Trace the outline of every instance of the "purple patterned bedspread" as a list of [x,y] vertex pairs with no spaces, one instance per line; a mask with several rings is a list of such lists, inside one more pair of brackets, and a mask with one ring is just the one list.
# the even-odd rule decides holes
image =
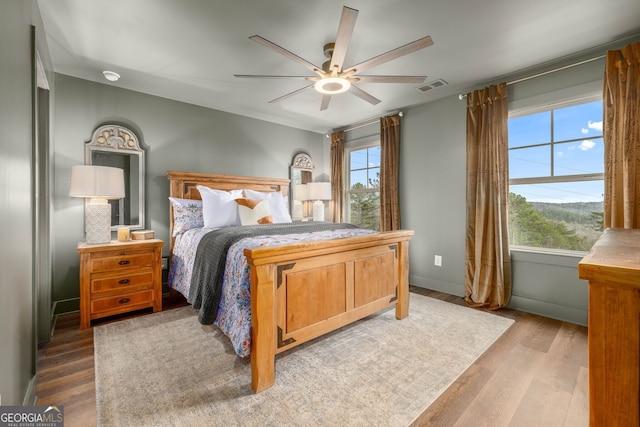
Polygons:
[[[220,300],[217,315],[214,323],[223,333],[229,337],[238,356],[242,357],[249,356],[251,340],[250,270],[244,254],[244,248],[269,246],[306,241],[310,241],[343,238],[376,233],[373,230],[357,229],[349,229],[331,230],[283,235],[263,236],[242,239],[230,247],[227,256]],[[199,243],[203,236],[212,229],[199,228],[186,231],[175,239],[168,281],[169,286],[188,298],[195,255]]]

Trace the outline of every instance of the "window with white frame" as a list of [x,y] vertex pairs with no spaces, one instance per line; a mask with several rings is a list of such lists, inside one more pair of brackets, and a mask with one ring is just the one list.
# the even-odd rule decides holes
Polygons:
[[379,190],[380,178],[380,146],[379,137],[374,140],[369,140],[353,144],[347,147],[345,159],[346,180],[345,184],[346,208],[345,217],[347,222],[352,223],[362,228],[380,230],[380,194]]
[[603,228],[604,172],[604,145],[602,129],[602,97],[593,97],[579,102],[569,102],[545,109],[522,111],[511,115],[508,122],[509,154],[509,237],[511,246],[529,247],[555,251],[588,251],[599,237]]

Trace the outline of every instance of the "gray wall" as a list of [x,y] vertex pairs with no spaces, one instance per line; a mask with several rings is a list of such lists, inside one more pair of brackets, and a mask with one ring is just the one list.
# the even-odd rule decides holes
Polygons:
[[[410,284],[442,291],[455,295],[463,295],[466,215],[465,205],[466,193],[465,173],[466,161],[466,105],[455,97],[450,97],[406,110],[402,124],[402,134],[400,178],[401,221],[403,228],[415,229],[415,235],[410,244]],[[442,267],[434,266],[434,255],[442,255]]]
[[[84,204],[82,200],[67,197],[71,165],[84,163],[84,147],[97,127],[108,122],[120,123],[136,131],[142,144],[146,149],[146,228],[154,230],[157,237],[168,243],[169,184],[165,173],[170,170],[288,178],[291,159],[300,151],[310,154],[316,165],[316,174],[322,174],[327,146],[323,135],[261,121],[122,89],[110,84],[100,84],[56,74],[55,120],[55,213],[54,217],[55,239],[55,270],[53,299],[57,301],[71,300],[66,303],[59,303],[56,312],[64,312],[77,309],[79,260],[76,252],[77,242],[84,240]],[[163,254],[168,256],[168,245],[164,244]]]
[[[38,319],[34,308],[37,303],[38,291],[34,273],[36,262],[34,225],[35,199],[33,183],[37,176],[34,167],[36,163],[35,153],[34,107],[33,50],[35,45],[40,53],[45,69],[50,69],[50,59],[43,35],[41,18],[35,1],[0,0],[0,119],[2,134],[0,149],[0,231],[4,243],[0,248],[0,295],[0,391],[1,405],[33,404],[35,400],[35,379],[38,335],[36,326]],[[41,229],[45,235],[48,231],[48,224],[42,224]],[[35,30],[35,40],[32,36],[32,25]],[[49,254],[41,254],[45,259]]]

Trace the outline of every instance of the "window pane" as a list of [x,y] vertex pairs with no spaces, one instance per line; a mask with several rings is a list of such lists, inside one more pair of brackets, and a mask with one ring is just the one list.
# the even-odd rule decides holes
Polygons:
[[604,180],[594,180],[592,181],[586,181],[555,183],[528,184],[518,185],[510,185],[510,192],[523,196],[530,202],[551,203],[576,203],[580,202],[589,203],[603,203],[604,197]]
[[554,175],[559,176],[593,173],[604,173],[604,145],[602,137],[571,142],[567,143],[555,144],[554,149]]
[[551,115],[550,111],[519,117],[508,119],[508,131],[509,147],[519,147],[550,142],[551,134]]
[[378,167],[374,168],[370,168],[368,172],[368,188],[379,188],[380,178],[380,169],[381,168]]
[[365,192],[363,193],[351,193],[349,196],[349,211],[350,215],[349,222],[350,222],[360,227],[375,230],[379,230],[380,217],[380,211],[379,192]]
[[554,141],[563,141],[584,138],[602,136],[602,101],[597,101],[559,109],[554,111]]
[[347,200],[346,207],[346,221],[357,225],[364,228],[379,230],[379,225],[380,205],[378,187],[379,189],[379,180],[381,152],[379,145],[354,150],[349,152],[349,177],[348,190],[346,196]]
[[368,149],[368,167],[379,167],[380,165],[380,160],[381,154],[379,145]]
[[573,250],[588,251],[599,237],[603,229],[603,201],[604,181],[589,181],[547,184],[510,185],[509,214],[509,239],[511,245]]
[[355,189],[353,188],[360,189],[367,188],[367,169],[362,170],[350,171],[350,189]]
[[361,150],[351,151],[350,156],[350,170],[359,169],[363,169],[367,167],[367,152],[366,148]]
[[509,175],[510,179],[519,178],[525,178],[549,176],[551,172],[550,159],[551,161],[550,145],[510,150],[509,151]]

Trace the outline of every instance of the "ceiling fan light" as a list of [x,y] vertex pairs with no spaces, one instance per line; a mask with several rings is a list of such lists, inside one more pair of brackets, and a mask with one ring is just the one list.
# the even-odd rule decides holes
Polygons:
[[351,83],[347,80],[343,78],[338,78],[331,77],[327,78],[324,78],[316,82],[314,86],[317,91],[321,93],[330,95],[342,93],[347,91],[351,87]]

